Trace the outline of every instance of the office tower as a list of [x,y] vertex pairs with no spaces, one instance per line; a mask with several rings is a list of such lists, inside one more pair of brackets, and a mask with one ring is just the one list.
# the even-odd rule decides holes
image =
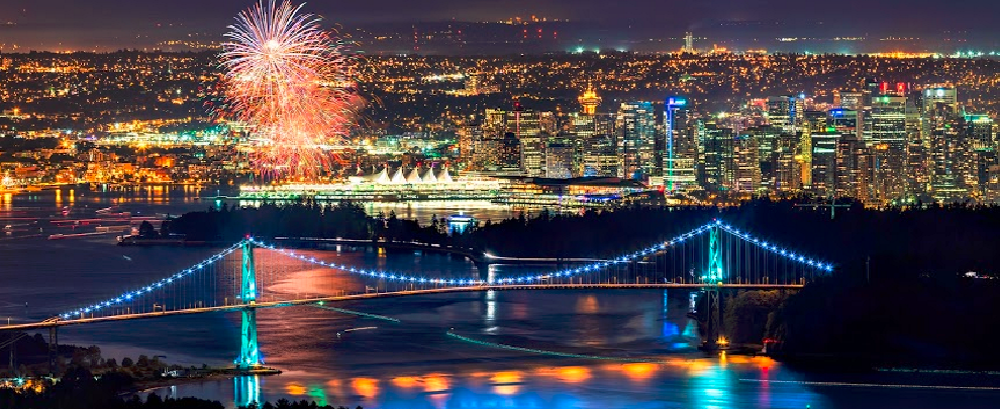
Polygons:
[[583,140],[583,176],[602,176],[609,177],[618,175],[620,161],[617,152],[617,146],[613,134],[594,134]]
[[801,163],[796,157],[800,149],[801,138],[797,135],[784,133],[778,136],[774,149],[771,153],[770,158],[770,168],[773,173],[772,179],[773,185],[768,188],[779,195],[786,195],[794,193],[802,189],[801,172]]
[[694,44],[694,40],[693,33],[691,32],[686,32],[685,35],[685,42],[684,49],[683,51],[687,53],[694,53],[695,51]]
[[732,129],[718,126],[713,121],[698,127],[701,144],[701,160],[698,179],[704,189],[711,192],[720,192],[728,190],[733,185],[735,176],[734,147],[734,134]]
[[812,172],[812,140],[811,135],[816,132],[826,132],[828,127],[827,112],[811,110],[804,110],[800,112],[799,136],[800,136],[799,154],[797,160],[799,161],[802,174],[800,177],[804,188],[811,186]]
[[683,97],[675,96],[667,98],[665,102],[664,119],[665,147],[663,157],[663,173],[665,189],[670,192],[681,190],[687,190],[695,181],[695,163],[697,159],[697,144],[688,128],[689,111],[687,106],[688,100]]
[[743,134],[753,137],[757,144],[760,157],[761,185],[766,190],[772,188],[775,184],[775,173],[774,162],[772,159],[774,153],[778,146],[778,139],[782,132],[780,128],[769,126],[763,126],[759,127],[754,127],[744,130]]
[[833,104],[835,109],[839,109],[853,111],[863,110],[865,106],[869,105],[864,91],[846,91],[836,90],[834,93],[834,99]]
[[859,130],[859,116],[857,111],[839,108],[828,111],[827,121],[828,126],[833,128],[837,132],[844,134],[850,133],[860,137]]
[[850,197],[862,200],[866,197],[869,190],[867,177],[868,151],[862,138],[854,133],[847,133],[842,135],[837,144],[835,180],[836,180],[835,197]]
[[544,176],[546,160],[545,156],[550,134],[546,132],[534,132],[526,133],[519,137],[521,149],[521,161],[522,169],[526,176],[539,177]]
[[998,165],[998,159],[994,129],[994,121],[987,115],[966,114],[964,118],[964,127],[965,139],[967,143],[968,155],[969,160],[966,183],[971,196],[981,201],[992,203],[996,200],[996,194],[989,191],[990,183],[990,170]]
[[744,134],[736,137],[733,142],[733,161],[734,173],[732,183],[727,187],[742,198],[750,198],[761,189],[761,158],[758,140],[751,135]]
[[929,187],[930,179],[930,171],[927,165],[927,157],[929,150],[929,141],[924,138],[921,108],[921,93],[909,93],[906,103],[905,113],[906,117],[905,124],[907,136],[907,148],[905,168],[905,190],[904,199],[906,203],[913,203],[926,193]]
[[943,104],[951,111],[952,115],[959,115],[960,108],[957,99],[957,90],[954,88],[932,88],[930,89],[925,89],[922,94],[922,109],[925,114],[937,108],[939,104]]
[[770,125],[782,128],[786,132],[796,132],[797,125],[799,120],[798,115],[801,107],[798,98],[790,96],[781,96],[777,97],[769,97],[767,100],[767,116]]
[[519,142],[520,160],[521,169],[526,176],[542,176],[544,171],[546,139],[555,129],[555,118],[551,112],[541,112],[526,110],[519,103],[515,102],[513,110],[505,113],[504,121],[506,132],[513,133]]
[[906,96],[880,95],[872,98],[872,106],[868,120],[870,124],[866,140],[869,147],[874,149],[873,175],[879,183],[873,186],[877,189],[885,190],[874,193],[885,205],[890,201],[903,198],[905,186],[907,141],[906,114]]
[[994,129],[994,121],[990,116],[981,114],[965,114],[964,119],[966,137],[970,140],[971,148],[975,150],[986,150],[996,148],[996,143]]
[[569,178],[573,177],[573,163],[576,150],[572,143],[571,139],[563,137],[549,138],[546,146],[545,159],[544,176],[548,178]]
[[500,142],[498,150],[497,165],[498,170],[504,173],[521,173],[523,169],[522,161],[521,143],[514,133],[508,131]]
[[837,196],[838,182],[837,176],[838,168],[838,149],[842,135],[837,132],[814,132],[810,134],[811,144],[811,183],[810,188],[817,196],[830,197]]
[[506,132],[506,120],[507,112],[499,109],[487,109],[484,113],[481,124],[469,128],[467,132],[470,141],[471,159],[471,169],[482,171],[494,171],[500,169],[500,148]]
[[622,177],[629,179],[641,179],[650,175],[658,175],[660,168],[656,162],[657,133],[656,128],[655,113],[651,102],[630,102],[621,104],[616,122],[621,138],[620,154],[623,160]]

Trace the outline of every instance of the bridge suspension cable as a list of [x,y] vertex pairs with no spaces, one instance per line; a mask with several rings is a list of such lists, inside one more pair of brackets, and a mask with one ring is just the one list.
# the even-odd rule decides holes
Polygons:
[[509,269],[503,276],[491,273],[479,278],[450,278],[384,270],[321,260],[306,252],[283,248],[249,237],[194,265],[169,276],[97,303],[67,311],[57,317],[64,320],[100,315],[111,316],[148,312],[246,304],[250,299],[280,301],[274,293],[264,295],[263,290],[284,280],[293,267],[275,260],[257,268],[254,273],[258,284],[251,289],[241,288],[241,283],[246,281],[240,261],[226,258],[248,243],[277,255],[383,282],[402,284],[411,290],[426,286],[453,286],[463,287],[501,285],[573,283],[588,278],[588,284],[658,283],[697,283],[700,276],[706,282],[709,267],[704,236],[710,231],[715,231],[719,248],[724,257],[715,261],[722,264],[713,267],[726,273],[720,284],[802,284],[820,274],[829,274],[834,266],[753,236],[719,220],[714,220],[687,232],[637,251],[602,260],[551,271],[525,271],[513,276]]

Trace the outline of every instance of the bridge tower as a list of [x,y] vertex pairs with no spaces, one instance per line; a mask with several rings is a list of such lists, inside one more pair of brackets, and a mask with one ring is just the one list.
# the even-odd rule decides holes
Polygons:
[[[262,362],[259,355],[257,334],[256,307],[246,307],[241,312],[242,317],[241,334],[241,345],[240,354],[235,363],[238,369],[247,370],[262,366]],[[242,259],[242,273],[240,299],[244,305],[255,305],[257,290],[254,257],[254,244],[249,240],[244,240],[241,245]]]
[[722,268],[721,246],[719,234],[720,227],[716,224],[709,229],[710,236],[709,247],[709,256],[707,272],[703,278],[707,307],[706,341],[702,344],[704,350],[717,350],[720,346],[718,342],[720,335],[720,328],[722,315],[720,297],[720,285],[724,278],[724,272]]

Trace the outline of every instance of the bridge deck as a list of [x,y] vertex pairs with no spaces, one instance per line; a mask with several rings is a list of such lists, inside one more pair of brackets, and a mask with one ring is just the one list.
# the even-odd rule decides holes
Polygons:
[[[239,304],[144,313],[64,320],[50,320],[34,323],[0,326],[0,331],[11,330],[29,330],[74,325],[155,318],[178,315],[197,314],[215,312],[227,312],[248,309],[285,307],[344,301],[462,292],[534,290],[602,290],[625,289],[700,289],[706,286],[702,284],[682,284],[664,283],[632,284],[623,283],[619,284],[545,284],[523,285],[491,285],[455,287],[376,293],[369,293],[291,300],[262,302],[251,304]],[[725,284],[716,286],[721,289],[772,290],[784,289],[788,290],[799,289],[803,285],[749,284]]]

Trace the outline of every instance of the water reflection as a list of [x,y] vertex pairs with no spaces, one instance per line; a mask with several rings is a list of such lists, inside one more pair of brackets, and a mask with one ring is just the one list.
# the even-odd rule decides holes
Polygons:
[[261,389],[259,376],[243,376],[234,378],[234,404],[238,407],[247,407],[261,403]]
[[[770,407],[771,393],[767,388],[749,392],[740,390],[738,377],[759,371],[761,362],[752,358],[734,360],[730,357],[707,357],[690,359],[672,359],[663,363],[649,363],[550,365],[536,365],[523,368],[498,371],[469,370],[454,372],[432,372],[379,378],[370,376],[328,379],[282,381],[283,376],[267,378],[265,382],[278,382],[278,386],[264,390],[274,398],[283,396],[293,399],[312,399],[321,404],[419,408],[426,407],[519,407],[564,408],[585,406],[592,407],[631,407],[629,393],[643,391],[659,395],[655,400],[661,403],[669,402],[668,407],[727,408]],[[794,390],[814,401],[823,401],[812,393]],[[749,406],[745,404],[747,394],[754,395]],[[615,390],[614,394],[601,393],[604,390]],[[236,402],[248,402],[247,398],[238,398]],[[341,385],[349,385],[349,390],[343,391]]]

